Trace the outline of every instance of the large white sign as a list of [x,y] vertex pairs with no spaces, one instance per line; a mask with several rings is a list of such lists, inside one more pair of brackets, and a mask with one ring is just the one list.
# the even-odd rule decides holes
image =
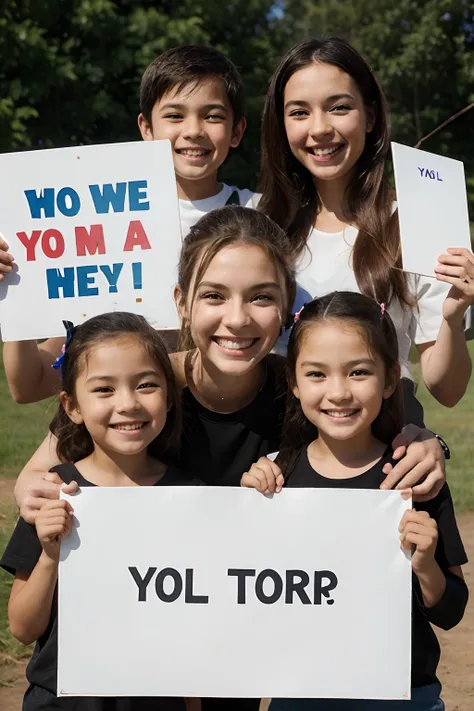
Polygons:
[[317,697],[403,699],[410,694],[411,565],[400,547],[398,525],[409,504],[395,491],[289,489],[271,498],[246,489],[191,487],[86,488],[71,498],[78,524],[70,537],[62,543],[59,576],[59,646],[58,695],[249,697]]
[[437,257],[449,247],[463,247],[471,249],[466,187],[463,163],[459,161],[392,142],[392,150],[400,226],[403,268],[407,271],[435,278],[434,269],[437,263]]
[[0,155],[0,172],[2,187],[0,194],[0,230],[4,235],[15,258],[15,269],[0,284],[0,323],[4,341],[64,335],[63,319],[77,324],[99,313],[122,310],[142,313],[156,326],[164,328],[177,327],[178,319],[172,297],[181,243],[177,195],[170,144],[167,140],[77,147]]

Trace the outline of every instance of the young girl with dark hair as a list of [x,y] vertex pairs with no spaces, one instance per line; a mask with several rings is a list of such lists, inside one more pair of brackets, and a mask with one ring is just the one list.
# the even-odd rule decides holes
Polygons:
[[[290,391],[281,450],[275,463],[263,457],[242,477],[242,485],[258,489],[263,493],[287,487],[299,487],[376,489],[384,479],[383,467],[391,458],[390,444],[403,419],[403,409],[396,330],[388,313],[374,300],[353,292],[335,292],[310,302],[302,309],[292,329],[288,346],[288,376]],[[436,497],[406,512],[400,524],[401,544],[408,550],[412,549],[413,587],[412,638],[412,701],[382,701],[342,699],[273,700],[269,711],[377,711],[381,709],[424,711],[443,711],[444,705],[440,698],[441,686],[436,676],[440,648],[430,623],[448,630],[462,619],[468,596],[460,566],[468,561],[457,528],[449,487],[445,484]]]
[[[61,359],[62,385],[61,402],[52,426],[57,437],[57,456],[61,463],[53,469],[67,485],[74,480],[80,486],[150,486],[191,485],[200,483],[168,462],[179,441],[181,418],[180,399],[167,351],[158,333],[141,316],[117,312],[95,317],[75,329],[70,326],[64,353]],[[64,500],[55,499],[44,504],[38,511],[34,527],[20,518],[0,562],[1,566],[15,575],[8,610],[11,631],[22,643],[29,644],[36,641],[36,646],[27,670],[29,685],[23,704],[24,711],[39,711],[43,709],[70,709],[76,711],[131,711],[138,709],[185,711],[185,701],[178,698],[56,698],[57,642],[57,585],[60,541],[71,533],[73,508]]]
[[[262,134],[261,185],[262,196],[259,207],[288,233],[297,262],[298,293],[295,308],[299,309],[305,302],[335,290],[359,291],[386,305],[396,327],[403,378],[409,379],[408,361],[411,342],[417,345],[423,379],[434,397],[444,406],[453,407],[464,394],[471,372],[471,363],[464,336],[463,318],[467,308],[474,300],[474,256],[466,249],[450,249],[440,257],[435,271],[437,280],[405,274],[402,269],[398,220],[386,171],[390,147],[390,128],[387,104],[382,90],[368,64],[348,42],[336,38],[306,40],[296,45],[283,57],[272,79],[265,103]],[[410,379],[406,384],[408,423],[423,413],[414,409],[413,386]]]

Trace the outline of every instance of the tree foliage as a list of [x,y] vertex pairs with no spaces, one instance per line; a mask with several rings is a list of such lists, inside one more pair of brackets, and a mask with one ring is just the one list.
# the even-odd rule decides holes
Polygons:
[[[214,45],[232,58],[244,76],[247,92],[248,131],[242,146],[224,168],[224,177],[241,185],[254,186],[257,173],[260,115],[269,78],[281,54],[299,39],[316,34],[338,34],[348,39],[370,60],[390,101],[395,139],[412,145],[444,120],[474,100],[474,0],[359,0],[355,4],[340,0],[219,0],[160,0],[20,0],[4,3],[0,24],[0,151],[139,139],[136,122],[140,76],[149,62],[159,53],[176,44],[197,42]],[[470,148],[474,131],[474,109],[455,121],[423,144],[423,148],[464,160],[474,202],[474,153]]]

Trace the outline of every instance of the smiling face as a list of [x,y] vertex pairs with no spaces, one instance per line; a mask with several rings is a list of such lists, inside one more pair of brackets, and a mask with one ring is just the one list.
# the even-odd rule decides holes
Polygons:
[[106,340],[103,345],[92,346],[82,358],[76,382],[74,395],[70,397],[61,392],[61,400],[70,419],[77,424],[84,424],[97,447],[106,452],[125,455],[136,455],[143,451],[161,432],[166,422],[168,408],[166,379],[164,374],[135,337],[125,336],[118,339]]
[[360,329],[350,323],[339,320],[324,320],[308,326],[303,336],[296,363],[296,379],[293,392],[300,401],[305,417],[316,426],[321,436],[335,440],[350,440],[356,437],[370,436],[372,424],[381,410],[382,402],[394,392],[398,376],[394,373],[387,376],[383,361],[379,355],[371,353]]
[[241,242],[221,249],[212,260],[197,284],[192,280],[186,305],[178,299],[180,315],[190,321],[193,340],[203,359],[224,374],[239,376],[247,374],[270,352],[280,333],[286,298],[282,280],[275,265],[262,248],[256,245]]
[[172,145],[174,165],[179,186],[186,192],[186,184],[190,182],[203,181],[207,183],[217,182],[217,171],[224,161],[230,148],[239,146],[245,127],[245,119],[241,119],[235,127],[233,123],[233,113],[222,80],[218,79],[211,79],[206,82],[171,90],[157,101],[152,111],[151,124],[147,122],[143,115],[139,115],[139,127],[144,140],[169,139]]
[[340,181],[344,187],[350,178],[351,172],[363,152],[366,139],[366,133],[372,130],[375,118],[368,112],[356,83],[349,75],[334,65],[314,62],[294,73],[286,84],[284,92],[284,120],[287,137],[291,151],[297,160],[309,170],[317,187],[318,181]]

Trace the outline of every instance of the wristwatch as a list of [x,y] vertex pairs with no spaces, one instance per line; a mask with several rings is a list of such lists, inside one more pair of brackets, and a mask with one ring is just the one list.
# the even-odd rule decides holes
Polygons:
[[451,457],[450,449],[444,439],[439,435],[435,433],[434,434],[435,438],[437,439],[442,449],[444,454],[445,460],[449,460]]

